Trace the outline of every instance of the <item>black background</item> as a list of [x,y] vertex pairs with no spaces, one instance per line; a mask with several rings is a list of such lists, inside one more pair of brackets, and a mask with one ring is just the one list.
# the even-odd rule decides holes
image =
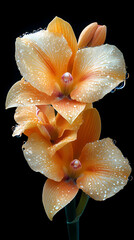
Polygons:
[[[109,1],[104,4],[85,2],[70,2],[66,1],[56,2],[22,2],[10,3],[3,3],[3,7],[1,11],[1,99],[1,118],[1,180],[2,192],[1,199],[3,200],[1,205],[4,212],[2,219],[5,237],[7,235],[16,239],[37,237],[37,239],[63,239],[67,240],[67,234],[65,220],[64,210],[61,210],[54,218],[53,222],[50,222],[45,213],[42,203],[42,191],[45,180],[44,176],[31,170],[24,159],[21,148],[23,141],[26,141],[25,137],[19,138],[12,138],[12,126],[16,124],[13,119],[14,109],[4,110],[4,106],[6,95],[11,86],[21,78],[14,59],[14,43],[16,38],[26,32],[31,32],[41,27],[45,28],[56,15],[71,23],[77,38],[84,27],[90,23],[96,21],[100,24],[107,24],[107,37],[106,42],[117,46],[123,52],[128,72],[130,76],[124,89],[109,94],[93,105],[99,110],[102,121],[102,131],[101,138],[109,137],[115,140],[117,145],[129,160],[132,167],[134,167],[133,146],[134,125],[133,124],[134,120],[133,109],[134,70],[133,65],[134,52],[133,13],[132,14],[133,5],[128,2],[123,3]],[[133,171],[132,176],[125,188],[113,197],[103,202],[97,202],[90,199],[87,207],[80,221],[80,239],[90,239],[99,237],[105,239],[123,237],[131,238],[133,232],[134,196],[134,188]]]

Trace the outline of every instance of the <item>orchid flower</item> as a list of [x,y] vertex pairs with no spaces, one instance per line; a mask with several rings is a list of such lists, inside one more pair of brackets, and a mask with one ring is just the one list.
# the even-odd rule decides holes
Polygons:
[[23,146],[24,155],[31,168],[42,173],[50,179],[46,180],[43,190],[43,202],[44,208],[49,219],[52,220],[54,215],[72,201],[80,189],[94,199],[100,201],[104,200],[114,195],[122,189],[127,183],[131,170],[128,160],[123,156],[121,152],[114,144],[112,140],[108,138],[99,140],[101,129],[101,123],[99,113],[95,108],[84,110],[83,115],[83,121],[77,133],[77,139],[65,145],[57,151],[55,153],[51,158],[48,143],[42,134],[38,132],[31,133],[27,141]]
[[16,48],[15,52],[16,62],[23,78],[19,81],[15,83],[9,91],[6,102],[6,108],[22,106],[39,105],[47,105],[51,104],[57,112],[71,124],[84,109],[88,103],[92,103],[102,98],[119,84],[125,80],[126,70],[124,58],[120,50],[115,46],[107,44],[103,44],[106,36],[106,27],[100,27],[96,22],[88,26],[82,31],[77,44],[77,41],[73,30],[70,24],[60,18],[56,17],[49,24],[46,30],[40,30],[30,34],[26,34],[22,37],[16,38]]

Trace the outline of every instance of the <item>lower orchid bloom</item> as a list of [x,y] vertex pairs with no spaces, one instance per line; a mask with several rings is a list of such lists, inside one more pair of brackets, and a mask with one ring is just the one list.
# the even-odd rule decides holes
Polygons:
[[[125,62],[123,55],[119,49],[112,45],[104,44],[106,33],[106,29],[104,26],[100,27],[95,23],[89,26],[81,33],[78,44],[72,28],[69,23],[57,17],[56,16],[49,24],[46,30],[40,30],[30,34],[26,34],[22,37],[16,38],[16,48],[15,55],[17,64],[23,79],[13,85],[8,94],[6,104],[6,108],[22,106],[37,105],[44,105],[51,104],[57,112],[58,112],[71,124],[85,108],[87,103],[92,103],[102,98],[119,84],[125,80],[126,72]],[[86,45],[92,46],[85,48],[80,48]]]
[[111,139],[107,138],[99,140],[101,129],[101,123],[99,113],[94,107],[83,112],[83,118],[84,120],[77,133],[77,139],[67,144],[61,148],[50,158],[49,148],[46,139],[39,132],[34,132],[28,137],[28,141],[23,146],[24,155],[27,161],[33,170],[38,171],[42,173],[50,179],[46,180],[43,190],[43,204],[47,215],[50,220],[52,220],[54,215],[72,201],[80,189],[94,199],[100,201],[104,200],[114,195],[122,189],[127,183],[128,177],[132,171],[127,159],[123,156],[121,152],[115,145]]

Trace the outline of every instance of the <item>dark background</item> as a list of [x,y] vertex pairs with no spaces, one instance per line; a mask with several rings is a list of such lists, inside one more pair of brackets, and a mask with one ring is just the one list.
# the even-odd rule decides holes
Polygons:
[[[69,2],[65,1],[57,2],[27,2],[4,3],[1,12],[1,99],[1,118],[1,179],[2,193],[1,197],[2,201],[1,207],[4,212],[2,219],[3,224],[4,234],[18,240],[22,235],[22,239],[30,238],[34,237],[38,239],[63,239],[67,240],[67,234],[65,220],[64,210],[60,211],[54,218],[53,222],[50,222],[45,213],[42,203],[42,191],[45,180],[44,176],[31,170],[24,159],[21,148],[22,144],[26,139],[24,137],[20,138],[12,138],[12,128],[15,124],[13,119],[14,109],[4,110],[4,106],[6,95],[11,86],[21,78],[14,59],[14,43],[16,38],[26,32],[31,32],[41,27],[45,28],[48,24],[56,15],[69,22],[72,26],[76,35],[77,39],[82,29],[90,23],[96,21],[100,24],[107,24],[107,37],[106,42],[117,46],[123,52],[128,72],[130,76],[124,89],[109,94],[93,105],[99,110],[102,121],[102,131],[101,138],[108,137],[116,140],[116,144],[129,160],[133,169],[134,167],[133,146],[134,124],[133,106],[134,72],[133,62],[134,52],[133,13],[132,14],[133,5],[128,1],[124,3],[109,1],[104,4],[86,2]],[[87,207],[80,221],[80,239],[90,239],[99,237],[105,239],[122,237],[127,236],[127,239],[131,237],[133,232],[134,198],[134,188],[133,171],[130,180],[125,188],[113,197],[103,202],[97,202],[90,199]]]

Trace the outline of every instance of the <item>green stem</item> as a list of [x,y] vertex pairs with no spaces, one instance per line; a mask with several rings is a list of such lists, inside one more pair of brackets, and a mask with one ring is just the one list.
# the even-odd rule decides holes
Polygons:
[[66,219],[68,232],[69,240],[79,240],[79,220],[84,211],[89,199],[89,196],[83,192],[82,192],[80,200],[78,205],[76,209],[76,202],[75,197],[65,208]]
[[76,217],[76,210],[75,197],[65,208],[66,219],[68,232],[69,240],[79,240],[79,218],[77,221],[73,221]]

